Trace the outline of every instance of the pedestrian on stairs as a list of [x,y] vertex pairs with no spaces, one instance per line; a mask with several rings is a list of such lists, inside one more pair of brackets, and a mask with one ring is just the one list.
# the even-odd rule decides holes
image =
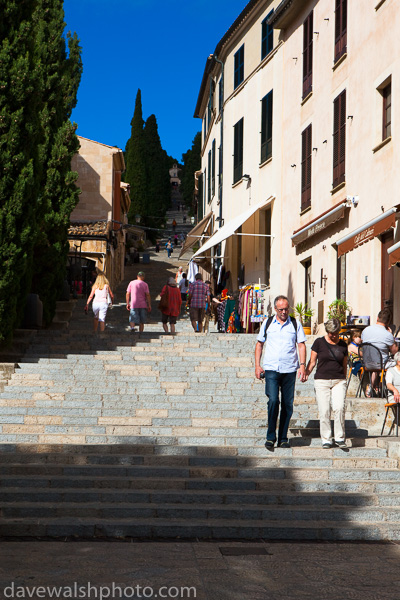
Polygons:
[[167,297],[167,306],[161,309],[162,315],[162,322],[165,333],[169,333],[168,328],[168,321],[170,324],[171,334],[175,334],[175,327],[181,308],[182,300],[180,290],[177,285],[174,277],[169,277],[167,284],[163,288],[160,295],[162,297],[166,295]]
[[193,328],[195,332],[202,332],[206,303],[210,304],[209,286],[203,282],[201,273],[197,273],[195,277],[195,282],[189,286],[189,294],[188,301],[190,308],[190,317]]
[[[297,370],[299,380],[306,381],[305,369],[306,357],[305,335],[301,323],[289,315],[289,302],[287,296],[279,295],[274,299],[275,316],[265,319],[261,326],[255,349],[255,374],[257,379],[265,378],[265,393],[268,398],[268,426],[265,447],[271,451],[274,447],[276,440],[276,431],[279,408],[279,390],[281,394],[281,405],[278,435],[278,446],[282,448],[289,448],[288,431],[290,420],[293,413],[294,393]],[[264,344],[265,348],[263,359],[263,366],[260,365]],[[298,349],[300,360],[299,365],[296,344]]]
[[126,303],[127,309],[130,313],[129,320],[131,331],[135,332],[135,325],[138,325],[140,333],[144,331],[144,325],[147,321],[147,313],[151,311],[151,299],[148,284],[144,281],[145,277],[145,273],[141,270],[137,275],[137,279],[130,282],[126,291]]
[[113,302],[114,297],[110,287],[108,279],[105,277],[104,273],[99,273],[96,278],[86,304],[85,311],[87,313],[89,304],[93,298],[92,308],[94,313],[93,328],[94,332],[97,332],[98,326],[100,331],[104,333],[106,316],[109,304]]
[[332,318],[325,323],[326,336],[315,339],[311,349],[311,356],[306,371],[307,379],[317,363],[317,367],[314,379],[314,384],[320,422],[320,432],[323,448],[328,449],[332,447],[331,412],[331,402],[334,415],[334,436],[335,444],[341,448],[346,449],[345,432],[345,408],[348,348],[346,343],[338,338],[341,327],[340,319]]

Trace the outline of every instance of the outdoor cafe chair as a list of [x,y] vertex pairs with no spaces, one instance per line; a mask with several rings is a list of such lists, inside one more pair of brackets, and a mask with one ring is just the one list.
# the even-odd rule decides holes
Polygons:
[[[394,415],[395,413],[396,423],[396,437],[398,437],[399,414],[399,403],[391,401],[390,401],[385,404],[386,411],[382,428],[381,435],[383,435],[383,433],[387,418],[390,408],[392,408]],[[394,421],[391,426],[389,432],[389,436],[394,425]]]
[[348,362],[348,371],[346,387],[346,393],[347,393],[350,383],[352,376],[358,379],[359,384],[361,380],[363,375],[363,368],[361,363],[361,367],[357,373],[355,372],[354,371],[356,364],[360,361],[360,357],[353,357],[349,355]]
[[364,389],[365,378],[367,378],[368,383],[371,387],[373,391],[371,374],[376,371],[379,375],[380,382],[381,396],[383,398],[387,397],[386,381],[385,377],[386,367],[386,360],[384,360],[381,350],[376,346],[368,342],[360,344],[359,353],[362,363],[363,372],[357,392],[356,397],[361,397],[361,393]]

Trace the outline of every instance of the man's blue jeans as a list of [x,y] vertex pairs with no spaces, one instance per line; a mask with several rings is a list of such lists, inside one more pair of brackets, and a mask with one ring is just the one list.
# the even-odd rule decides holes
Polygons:
[[267,440],[274,442],[276,441],[276,434],[277,420],[279,412],[279,389],[281,392],[281,409],[278,434],[278,444],[288,440],[287,434],[291,417],[293,413],[294,394],[296,375],[296,371],[291,373],[281,373],[270,370],[265,370],[265,392],[268,397],[268,419]]

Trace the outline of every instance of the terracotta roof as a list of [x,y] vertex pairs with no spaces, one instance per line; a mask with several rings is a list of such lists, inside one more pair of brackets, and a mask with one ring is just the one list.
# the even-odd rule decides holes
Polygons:
[[88,223],[79,222],[71,223],[68,229],[68,235],[81,236],[107,236],[108,232],[110,229],[111,223],[106,221],[98,221],[96,222],[86,222]]

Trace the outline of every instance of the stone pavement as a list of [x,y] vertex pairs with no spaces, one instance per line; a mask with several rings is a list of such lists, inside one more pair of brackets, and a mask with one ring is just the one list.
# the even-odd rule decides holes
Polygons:
[[51,592],[39,590],[35,596],[33,589],[41,586],[61,588],[59,598],[167,598],[212,600],[398,600],[400,595],[400,546],[396,544],[306,543],[221,542],[217,543],[197,542],[134,543],[58,542],[8,542],[0,545],[0,598],[51,598]]

